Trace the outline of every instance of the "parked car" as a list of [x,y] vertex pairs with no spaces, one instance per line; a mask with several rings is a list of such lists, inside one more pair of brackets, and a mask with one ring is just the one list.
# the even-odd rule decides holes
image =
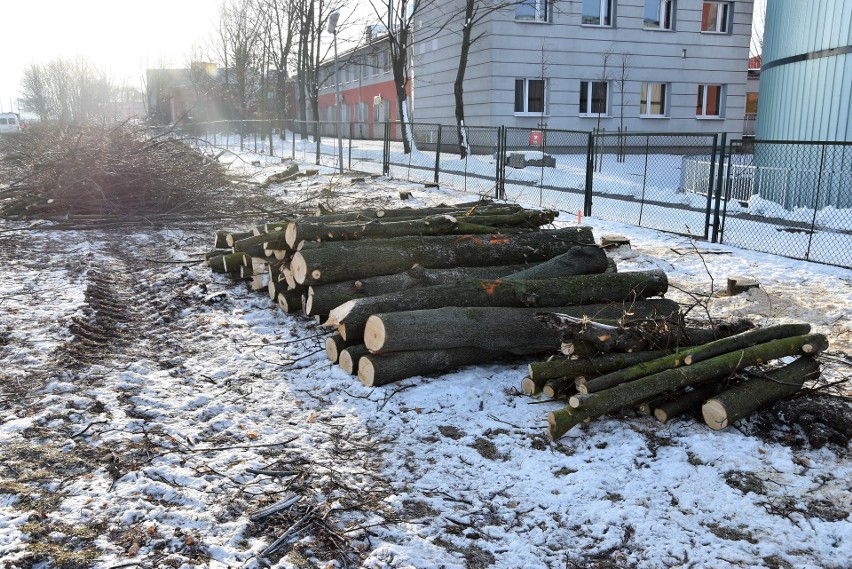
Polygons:
[[21,124],[18,115],[15,113],[0,113],[0,134],[14,132],[19,132],[21,129]]

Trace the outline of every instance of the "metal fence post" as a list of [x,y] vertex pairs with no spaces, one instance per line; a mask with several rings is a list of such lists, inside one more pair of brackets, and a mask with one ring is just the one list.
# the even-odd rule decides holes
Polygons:
[[703,239],[707,240],[710,236],[711,215],[713,194],[714,194],[716,168],[715,168],[718,150],[719,134],[715,133],[713,136],[713,140],[710,163],[709,164],[709,177],[706,195],[706,205]]
[[810,230],[808,233],[808,243],[804,258],[805,260],[809,260],[813,239],[817,213],[819,209],[819,202],[822,185],[823,174],[825,165],[825,157],[827,146],[826,144],[822,144],[816,191],[814,195],[813,213]]
[[350,121],[349,125],[349,129],[348,162],[348,170],[352,171],[352,142],[354,135],[354,123]]
[[441,154],[442,125],[438,123],[438,132],[436,146],[435,164],[434,175],[434,183],[437,185],[439,181],[440,166]]
[[315,135],[316,155],[316,159],[315,164],[320,165],[321,163],[321,147],[320,149],[321,141],[321,125],[320,121],[315,121]]
[[595,136],[594,132],[589,132],[587,142],[586,176],[585,183],[584,215],[588,217],[592,215],[592,200],[594,164],[594,154]]
[[713,229],[711,239],[712,243],[719,243],[721,238],[720,225],[721,221],[720,212],[720,207],[723,190],[726,183],[725,168],[725,162],[727,146],[727,133],[723,132],[720,139],[718,169],[716,178],[715,197],[715,201],[713,217]]
[[389,175],[390,167],[390,122],[386,120],[384,124],[383,145],[383,175]]

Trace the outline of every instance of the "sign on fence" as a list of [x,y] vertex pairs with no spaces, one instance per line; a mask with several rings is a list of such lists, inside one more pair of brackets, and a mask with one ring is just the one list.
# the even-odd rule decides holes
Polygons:
[[542,131],[531,131],[529,138],[529,146],[541,147],[543,140],[543,135]]

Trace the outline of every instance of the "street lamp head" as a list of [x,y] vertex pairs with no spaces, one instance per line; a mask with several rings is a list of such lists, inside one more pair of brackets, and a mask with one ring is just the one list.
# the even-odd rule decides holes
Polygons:
[[329,14],[328,25],[328,29],[327,27],[328,32],[332,34],[336,34],[336,28],[337,22],[340,16],[340,11],[336,11]]

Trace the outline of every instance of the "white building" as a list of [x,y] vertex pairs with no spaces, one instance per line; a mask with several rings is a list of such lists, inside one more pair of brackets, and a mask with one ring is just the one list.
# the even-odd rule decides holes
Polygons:
[[[737,136],[743,130],[753,0],[727,1],[680,0],[530,0],[492,13],[474,26],[473,36],[483,35],[471,47],[464,85],[466,125],[583,130],[601,128],[614,133],[622,124],[628,132],[710,133],[725,131]],[[413,81],[414,119],[419,123],[455,123],[453,84],[459,64],[462,16],[455,16],[441,32],[433,27],[452,13],[463,14],[463,0],[442,0],[416,16],[413,52]],[[480,11],[489,3],[481,2]]]

